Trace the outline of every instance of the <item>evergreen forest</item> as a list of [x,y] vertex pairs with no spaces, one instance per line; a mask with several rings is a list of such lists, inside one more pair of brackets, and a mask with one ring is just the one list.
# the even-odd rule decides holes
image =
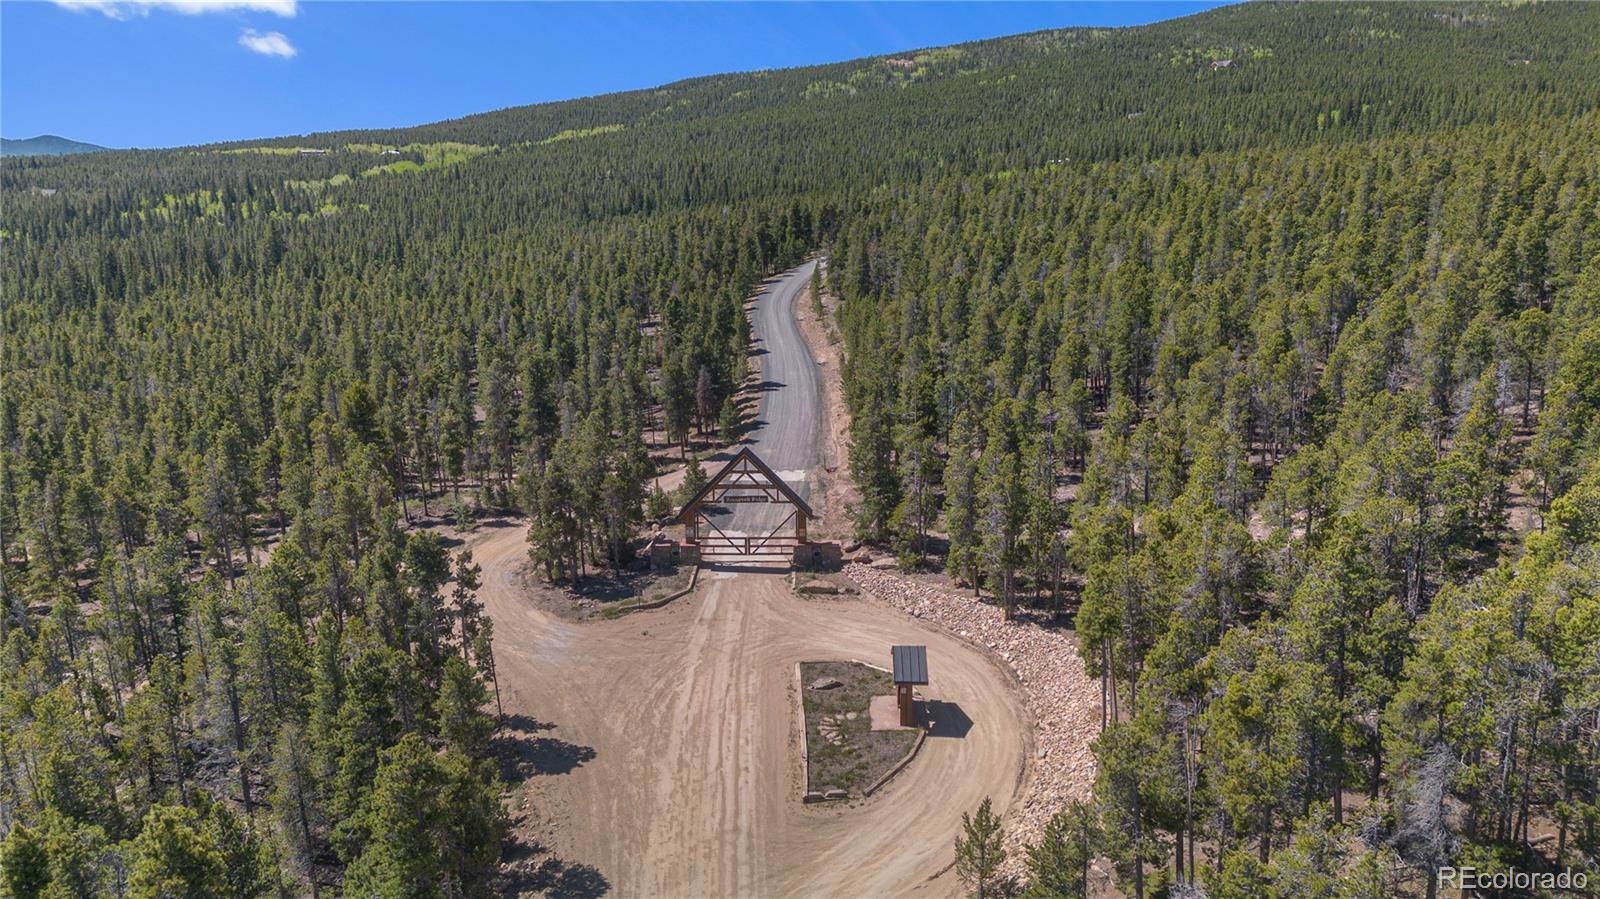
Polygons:
[[1064,806],[1015,885],[1035,897],[1086,895],[1089,859],[1105,859],[1125,896],[1432,897],[1440,867],[1600,870],[1600,7],[1578,4],[1246,4],[1142,27],[1053,31],[806,68],[733,74],[396,130],[326,133],[220,145],[0,161],[0,896],[495,896],[507,823],[498,758],[493,624],[474,595],[480,569],[430,526],[491,512],[525,516],[532,564],[553,582],[628,564],[671,499],[651,490],[656,473],[725,436],[747,369],[746,297],[764,277],[820,254],[844,343],[856,536],[892,551],[907,571],[941,572],[1012,614],[1071,629],[1102,697],[1093,800]]

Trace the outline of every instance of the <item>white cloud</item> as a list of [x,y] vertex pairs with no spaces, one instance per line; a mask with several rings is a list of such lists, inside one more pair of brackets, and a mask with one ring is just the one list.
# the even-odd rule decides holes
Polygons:
[[279,32],[258,33],[253,29],[247,29],[239,36],[239,43],[253,52],[264,55],[291,58],[298,52],[286,36]]
[[291,18],[297,13],[297,0],[52,0],[56,5],[76,11],[97,11],[111,18],[120,19],[146,15],[156,9],[192,15],[216,12],[237,11],[268,13]]

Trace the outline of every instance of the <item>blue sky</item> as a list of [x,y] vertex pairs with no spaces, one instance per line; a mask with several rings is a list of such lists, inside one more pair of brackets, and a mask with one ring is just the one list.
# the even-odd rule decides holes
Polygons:
[[696,75],[810,64],[1054,27],[1139,24],[1197,12],[1217,2],[1119,3],[764,3],[649,4],[297,2],[293,0],[67,0],[27,2],[0,2],[0,134],[14,139],[48,133],[115,147],[161,147],[329,130],[418,124],[497,108],[651,86]]

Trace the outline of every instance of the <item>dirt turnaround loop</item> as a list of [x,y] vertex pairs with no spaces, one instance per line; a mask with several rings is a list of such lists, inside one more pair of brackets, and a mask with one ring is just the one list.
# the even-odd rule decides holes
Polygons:
[[[524,531],[516,524],[488,530],[472,548],[486,575],[480,593],[496,623],[496,652],[507,714],[536,720],[528,801],[549,831],[533,835],[569,865],[593,866],[617,896],[655,897],[956,895],[961,888],[948,868],[961,815],[990,795],[1001,812],[1019,795],[1030,749],[1026,714],[1010,677],[984,652],[872,599],[801,600],[777,574],[706,570],[697,593],[661,610],[578,626],[544,614],[523,596]],[[927,696],[957,705],[971,726],[930,737],[914,763],[871,799],[815,807],[800,802],[802,777],[794,673],[799,660],[855,658],[885,664],[893,643],[927,643],[932,674]]]

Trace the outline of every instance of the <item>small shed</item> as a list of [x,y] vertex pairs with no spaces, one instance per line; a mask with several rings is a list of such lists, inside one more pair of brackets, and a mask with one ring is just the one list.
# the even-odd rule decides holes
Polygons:
[[891,647],[892,663],[892,676],[895,684],[901,726],[915,726],[913,686],[928,684],[928,668],[926,647],[922,645],[897,645]]

